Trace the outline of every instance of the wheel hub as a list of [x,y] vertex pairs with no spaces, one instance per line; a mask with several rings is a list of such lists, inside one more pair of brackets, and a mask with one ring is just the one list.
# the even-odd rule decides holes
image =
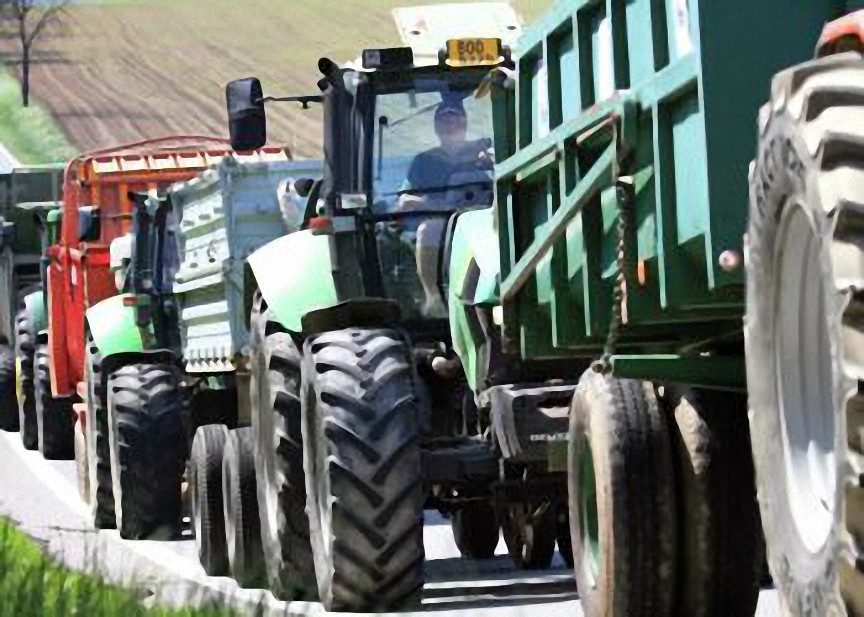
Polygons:
[[808,550],[816,552],[825,544],[832,528],[837,481],[836,463],[834,448],[836,426],[833,395],[834,389],[828,313],[821,260],[821,243],[804,208],[794,202],[785,207],[780,225],[778,247],[779,278],[775,285],[774,308],[777,326],[775,330],[776,378],[785,469],[785,479],[790,509],[798,534]]

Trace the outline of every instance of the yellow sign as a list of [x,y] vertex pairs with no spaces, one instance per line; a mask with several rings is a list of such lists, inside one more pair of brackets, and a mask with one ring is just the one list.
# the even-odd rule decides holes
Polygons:
[[498,64],[501,58],[501,39],[458,39],[447,41],[448,60],[451,66],[457,67],[462,66],[491,65]]

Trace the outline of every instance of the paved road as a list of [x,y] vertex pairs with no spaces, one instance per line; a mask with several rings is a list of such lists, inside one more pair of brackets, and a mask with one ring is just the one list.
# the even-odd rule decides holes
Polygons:
[[[94,531],[87,522],[87,513],[77,496],[74,462],[45,462],[38,453],[23,450],[17,434],[0,433],[0,514],[12,518],[27,532],[40,541],[46,549],[72,567],[98,570],[119,582],[135,581],[145,589],[146,600],[178,605],[229,601],[235,608],[257,615],[288,616],[326,613],[315,603],[278,601],[269,592],[239,589],[230,579],[207,577],[198,563],[194,541],[188,537],[179,541],[125,541],[114,531]],[[424,595],[424,609],[448,617],[583,617],[571,575],[557,554],[552,569],[528,574],[513,569],[501,541],[496,559],[484,561],[460,559],[448,522],[430,512],[424,532],[427,558],[427,582]],[[775,591],[763,591],[757,617],[780,616]]]

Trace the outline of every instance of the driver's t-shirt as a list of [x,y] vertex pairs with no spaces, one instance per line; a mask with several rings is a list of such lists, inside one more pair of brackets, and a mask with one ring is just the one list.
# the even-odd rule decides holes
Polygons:
[[410,165],[405,182],[401,190],[409,193],[415,190],[421,192],[446,192],[450,180],[455,174],[462,173],[475,172],[482,168],[478,163],[478,157],[486,145],[482,139],[475,142],[467,142],[464,148],[455,155],[448,154],[442,147],[434,148],[418,154]]

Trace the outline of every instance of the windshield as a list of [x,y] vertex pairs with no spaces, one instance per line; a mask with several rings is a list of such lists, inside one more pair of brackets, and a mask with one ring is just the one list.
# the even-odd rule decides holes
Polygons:
[[451,216],[459,210],[491,206],[493,192],[492,173],[493,165],[491,96],[480,92],[482,73],[415,78],[412,82],[399,84],[399,92],[377,89],[373,116],[374,136],[371,178],[376,240],[386,295],[398,302],[405,319],[445,319],[447,315],[440,268],[446,228]]
[[[375,131],[372,174],[373,201],[376,214],[404,212],[414,203],[414,208],[453,210],[483,201],[491,204],[491,172],[494,155],[491,149],[492,125],[491,96],[479,94],[477,80],[457,86],[443,78],[432,77],[414,80],[412,89],[395,93],[378,93],[375,106]],[[480,192],[489,191],[481,200]]]

